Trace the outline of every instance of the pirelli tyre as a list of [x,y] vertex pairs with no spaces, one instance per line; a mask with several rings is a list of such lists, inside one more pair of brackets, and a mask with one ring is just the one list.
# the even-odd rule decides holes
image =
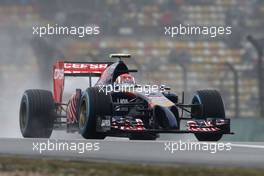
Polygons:
[[[216,90],[198,90],[195,94],[192,100],[192,104],[201,104],[200,108],[194,107],[191,110],[191,114],[192,118],[197,119],[216,118],[220,118],[224,119],[225,117],[225,111],[223,102],[220,93]],[[215,133],[197,133],[195,135],[198,141],[217,141],[221,139],[223,134]]]
[[104,91],[99,91],[99,88],[95,87],[93,87],[86,89],[83,94],[81,99],[79,113],[79,120],[78,118],[79,124],[80,133],[84,138],[89,139],[104,139],[106,135],[105,133],[101,132],[97,132],[96,125],[97,127],[97,117],[99,116],[103,116],[112,115],[113,110],[112,101],[111,95],[106,95]]
[[20,127],[21,132],[23,137],[28,138],[48,138],[51,136],[53,129],[54,117],[55,111],[55,105],[53,99],[52,94],[50,91],[42,90],[26,90],[23,95],[21,100],[20,107],[19,117]]

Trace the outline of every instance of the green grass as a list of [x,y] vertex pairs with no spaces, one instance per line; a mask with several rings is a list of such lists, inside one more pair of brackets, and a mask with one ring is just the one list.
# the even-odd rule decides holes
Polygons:
[[52,175],[66,175],[99,176],[162,176],[203,176],[205,175],[212,176],[264,176],[264,170],[262,169],[234,168],[224,168],[216,167],[218,168],[211,167],[169,166],[146,165],[138,164],[133,164],[125,163],[127,164],[107,163],[90,162],[80,161],[68,161],[58,160],[36,159],[25,159],[18,157],[0,157],[0,175],[14,175],[18,176],[31,175],[36,175],[40,176],[45,175],[51,176]]

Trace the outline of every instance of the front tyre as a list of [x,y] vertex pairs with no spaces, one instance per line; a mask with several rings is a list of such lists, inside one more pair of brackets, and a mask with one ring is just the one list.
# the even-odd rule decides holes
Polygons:
[[[208,118],[220,118],[224,119],[225,117],[225,113],[224,106],[220,93],[216,90],[198,90],[194,96],[192,100],[192,104],[201,104],[200,108],[192,108],[191,110],[191,114],[192,118],[197,119],[202,119],[206,120]],[[223,135],[224,134],[218,133],[196,133],[195,135],[198,141],[217,141],[221,139]]]
[[20,107],[19,118],[20,129],[23,137],[28,138],[48,138],[51,136],[53,128],[55,109],[55,105],[53,99],[52,94],[50,91],[42,90],[26,90],[23,95],[21,101]]
[[96,125],[97,127],[97,117],[100,116],[111,115],[112,113],[112,100],[110,94],[106,95],[104,92],[100,92],[98,88],[96,87],[91,87],[93,88],[89,88],[83,93],[80,105],[79,114],[79,124],[80,134],[86,139],[104,139],[106,135],[102,132],[97,132]]

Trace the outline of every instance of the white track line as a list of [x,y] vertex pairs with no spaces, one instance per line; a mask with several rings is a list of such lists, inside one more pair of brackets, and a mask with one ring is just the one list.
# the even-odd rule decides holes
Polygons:
[[264,146],[262,145],[253,145],[239,144],[232,144],[231,142],[231,146],[237,147],[250,148],[255,148],[264,149]]

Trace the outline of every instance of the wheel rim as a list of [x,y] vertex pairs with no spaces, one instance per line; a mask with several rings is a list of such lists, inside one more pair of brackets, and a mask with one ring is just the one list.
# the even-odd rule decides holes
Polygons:
[[86,121],[86,112],[87,114],[86,109],[86,102],[84,101],[81,106],[80,110],[80,114],[79,125],[81,129],[83,129],[85,125]]
[[27,120],[26,116],[27,112],[26,107],[26,103],[24,102],[23,101],[20,113],[20,126],[22,130],[24,130],[26,126],[26,122]]

